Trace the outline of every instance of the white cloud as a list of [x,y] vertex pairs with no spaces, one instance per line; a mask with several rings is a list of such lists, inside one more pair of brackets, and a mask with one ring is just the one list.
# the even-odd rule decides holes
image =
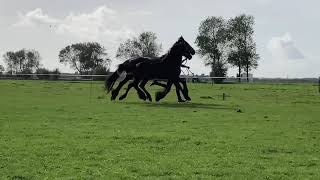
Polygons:
[[50,28],[51,31],[55,32],[60,35],[65,35],[70,36],[86,41],[90,40],[94,41],[102,39],[106,39],[111,43],[118,41],[120,39],[126,38],[133,34],[134,34],[133,30],[122,25],[119,19],[119,17],[116,11],[105,6],[100,6],[93,11],[89,13],[77,13],[79,14],[71,13],[66,17],[59,19],[50,17],[48,14],[44,13],[42,9],[38,8],[27,13],[23,15],[20,14],[20,21],[13,25],[16,27],[32,27],[44,25],[45,28]]
[[[310,77],[314,76],[312,71],[313,67],[313,63],[309,59],[305,58],[304,54],[297,48],[290,34],[291,33],[285,33],[283,36],[270,38],[272,39],[267,43],[267,48],[270,54],[266,54],[264,59],[260,63],[259,70],[261,74],[266,77]],[[270,55],[270,59],[266,57]]]
[[289,33],[285,33],[282,37],[274,37],[269,41],[268,46],[267,46],[273,57],[279,59],[287,59],[291,60],[304,59],[304,55],[302,53],[295,45],[293,40],[292,39],[290,34]]
[[18,23],[14,24],[14,26],[33,26],[39,24],[55,24],[59,22],[57,19],[51,18],[46,14],[43,12],[41,8],[36,8],[36,9],[25,14],[26,15],[19,14],[20,20]]

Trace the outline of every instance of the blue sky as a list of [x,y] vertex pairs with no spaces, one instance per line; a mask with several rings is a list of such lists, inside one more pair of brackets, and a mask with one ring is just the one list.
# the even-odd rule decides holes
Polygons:
[[[41,54],[43,65],[52,69],[57,67],[63,71],[74,72],[67,67],[58,63],[58,54],[60,49],[72,43],[88,41],[96,41],[105,46],[113,62],[112,69],[121,61],[114,59],[115,52],[120,42],[127,38],[138,34],[143,31],[154,31],[158,36],[158,40],[162,43],[164,52],[175,42],[180,35],[184,36],[186,40],[196,48],[194,44],[200,22],[208,16],[221,16],[227,19],[243,13],[253,15],[256,21],[254,38],[257,43],[257,50],[260,55],[259,68],[252,73],[257,77],[315,77],[319,76],[320,59],[318,49],[320,26],[320,13],[318,13],[319,2],[315,0],[302,1],[284,0],[201,0],[194,1],[180,0],[104,0],[30,0],[26,1],[16,0],[0,0],[0,57],[8,50],[17,50],[23,48],[37,49]],[[202,59],[196,56],[189,63],[191,70],[198,74],[209,74],[210,68],[204,66]],[[227,75],[235,77],[236,71],[231,67]],[[1,57],[0,64],[4,64]]]

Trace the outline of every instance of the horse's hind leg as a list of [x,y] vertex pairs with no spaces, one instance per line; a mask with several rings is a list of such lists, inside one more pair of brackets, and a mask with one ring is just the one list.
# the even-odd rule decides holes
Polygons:
[[138,86],[139,82],[138,80],[134,80],[133,82],[129,83],[129,84],[126,91],[119,99],[120,100],[122,100],[126,98],[128,94],[128,93],[133,86],[137,91],[140,99],[146,100],[146,97],[143,91],[141,89],[140,90]]
[[134,87],[137,91],[139,98],[145,101],[147,98],[145,92],[144,94],[144,90],[143,92],[139,87],[139,84],[140,80],[135,79],[133,83]]
[[152,98],[148,91],[145,89],[145,86],[148,81],[149,80],[143,80],[139,85],[139,87],[143,90],[146,95],[148,100],[151,102],[152,102]]
[[133,77],[127,76],[124,80],[120,82],[116,89],[112,90],[111,95],[112,93],[111,100],[115,100],[118,95],[120,90],[123,86],[125,84]]
[[157,85],[161,87],[166,88],[167,86],[167,85],[159,82],[155,80],[154,80],[152,84],[149,86]]

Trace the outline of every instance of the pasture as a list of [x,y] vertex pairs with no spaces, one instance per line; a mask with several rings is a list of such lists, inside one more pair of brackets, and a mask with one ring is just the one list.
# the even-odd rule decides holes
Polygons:
[[[190,95],[193,102],[178,104],[173,90],[161,103],[140,102],[134,89],[131,91],[127,100],[111,102],[110,97],[105,95],[102,82],[94,82],[90,99],[90,82],[32,81],[21,81],[1,80],[0,85],[0,179],[168,179],[320,179],[320,95],[315,85],[311,84],[226,84],[222,85],[198,84],[189,84]],[[155,91],[161,89],[156,87],[148,88],[154,97]],[[228,96],[222,101],[222,92]]]

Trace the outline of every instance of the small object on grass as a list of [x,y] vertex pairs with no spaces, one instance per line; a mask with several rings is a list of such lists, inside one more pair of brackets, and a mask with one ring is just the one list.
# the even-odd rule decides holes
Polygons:
[[264,118],[267,119],[269,117],[265,115]]
[[195,143],[198,147],[201,143],[200,141],[196,141]]
[[239,107],[238,109],[237,107],[236,112],[241,113],[242,113],[242,111]]
[[186,123],[188,121],[184,120],[183,119],[182,123]]
[[193,112],[197,112],[195,109]]
[[213,99],[213,97],[209,96],[202,96],[199,98],[204,99]]

